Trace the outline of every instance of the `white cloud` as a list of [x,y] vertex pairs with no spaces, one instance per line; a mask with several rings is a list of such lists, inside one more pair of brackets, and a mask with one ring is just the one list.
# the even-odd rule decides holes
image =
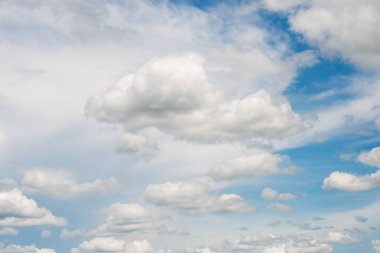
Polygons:
[[59,237],[64,240],[68,240],[74,238],[86,235],[88,233],[85,231],[80,229],[74,230],[62,229]]
[[120,136],[119,141],[117,147],[117,152],[124,153],[134,153],[140,150],[145,150],[152,149],[152,150],[156,149],[156,145],[152,143],[151,142],[148,138],[142,135],[135,134],[129,133],[124,133]]
[[121,240],[118,240],[113,237],[97,237],[89,241],[85,241],[80,244],[79,247],[81,250],[95,252],[123,252],[125,249],[125,242]]
[[357,237],[351,234],[339,232],[329,232],[326,239],[322,241],[325,243],[330,244],[352,244],[359,243],[360,241]]
[[6,228],[1,228],[0,231],[0,235],[17,235],[18,233],[18,231],[17,230],[13,228],[5,227]]
[[111,178],[102,180],[98,179],[90,183],[78,183],[73,174],[67,171],[63,170],[51,169],[35,168],[26,171],[21,181],[21,186],[24,192],[34,194],[43,194],[58,198],[69,198],[78,197],[84,195],[97,193],[104,194],[118,189],[119,185],[115,178]]
[[264,188],[261,194],[261,196],[262,198],[272,200],[292,200],[296,199],[296,196],[294,194],[288,193],[280,193],[277,191],[273,189],[269,188]]
[[263,2],[265,5],[265,7],[273,11],[288,11],[294,7],[301,5],[307,2],[307,0],[263,0]]
[[102,94],[92,97],[88,102],[86,108],[86,114],[102,121],[122,124],[127,132],[136,132],[150,127],[154,127],[162,131],[191,141],[202,142],[229,141],[247,141],[253,139],[269,139],[280,138],[297,133],[303,129],[300,116],[293,112],[289,103],[284,97],[271,95],[262,89],[240,99],[228,99],[224,96],[222,91],[217,89],[209,82],[203,66],[204,58],[195,52],[181,55],[173,55],[161,58],[154,58],[134,73],[124,77]]
[[139,241],[135,240],[127,245],[127,249],[126,253],[148,253],[153,252],[153,249],[149,242],[147,240],[143,240]]
[[38,226],[43,225],[60,226],[64,226],[66,223],[66,219],[59,217],[54,217],[48,209],[39,207],[35,201],[24,196],[20,190],[16,189],[10,191],[4,191],[0,192],[0,226],[14,227],[21,226]]
[[147,209],[141,205],[132,203],[126,204],[118,203],[114,203],[109,207],[104,210],[108,215],[106,219],[106,223],[101,225],[97,228],[92,231],[91,230],[91,234],[98,235],[102,235],[124,233],[129,233],[134,231],[154,229],[160,227],[159,221],[160,217],[157,213]]
[[345,58],[362,67],[369,68],[378,68],[380,61],[380,47],[377,42],[380,37],[380,31],[378,27],[380,20],[378,13],[380,10],[380,5],[378,1],[374,0],[357,1],[353,0],[342,1],[338,0],[329,1],[309,0],[306,8],[299,9],[295,14],[290,16],[290,23],[293,30],[303,35],[309,43],[316,45],[328,54],[338,53]]
[[268,247],[262,252],[265,253],[315,253],[328,253],[332,252],[332,248],[330,245],[326,244],[320,244],[313,242],[292,242],[288,244],[284,244]]
[[47,238],[51,237],[52,233],[52,231],[50,230],[43,230],[41,233],[41,238]]
[[79,246],[79,248],[72,248],[70,252],[73,253],[97,252],[130,253],[141,253],[166,252],[164,251],[153,251],[153,249],[149,242],[145,239],[141,240],[135,240],[127,244],[124,240],[117,239],[113,237],[97,237],[87,241],[82,242]]
[[360,176],[344,172],[340,172],[338,171],[331,173],[329,177],[325,178],[323,184],[323,188],[328,189],[337,189],[347,191],[361,191],[375,189],[380,187],[380,170],[377,172]]
[[287,205],[276,202],[268,205],[267,204],[267,209],[272,210],[274,210],[284,212],[292,212],[295,210],[292,207]]
[[43,248],[40,249],[35,246],[36,245],[25,246],[10,244],[5,247],[1,248],[0,246],[0,253],[32,253],[30,252],[37,253],[55,253],[57,252],[53,249]]
[[143,195],[146,200],[156,205],[163,206],[168,206],[190,211],[219,212],[250,212],[255,209],[243,200],[243,198],[237,195],[233,194],[211,195],[209,192],[209,184],[198,182],[181,182],[173,183],[169,182],[162,184],[152,184],[147,187]]
[[372,246],[376,253],[380,253],[380,240],[372,240]]
[[242,178],[253,177],[258,177],[267,175],[282,174],[287,174],[295,172],[297,170],[295,167],[289,166],[289,160],[287,156],[263,152],[247,155],[243,155],[235,158],[228,161],[224,164],[218,167],[211,169],[208,174],[215,180],[230,180]]
[[361,152],[358,157],[357,159],[362,163],[369,165],[379,167],[380,169],[380,147],[376,147],[367,152]]

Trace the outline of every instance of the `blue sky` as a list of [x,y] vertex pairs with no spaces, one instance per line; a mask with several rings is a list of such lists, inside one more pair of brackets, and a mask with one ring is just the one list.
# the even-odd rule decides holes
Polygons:
[[95,253],[100,252],[123,253],[333,253],[380,252],[380,193],[380,51],[379,40],[380,4],[375,0],[268,0],[246,1],[188,1],[184,0],[68,1],[17,0],[0,2],[0,241],[0,253]]

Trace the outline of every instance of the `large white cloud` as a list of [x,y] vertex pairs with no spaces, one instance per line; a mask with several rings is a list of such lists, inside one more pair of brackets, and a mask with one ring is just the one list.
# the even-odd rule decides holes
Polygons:
[[335,0],[330,1],[322,0],[294,1],[287,1],[281,6],[279,1],[268,0],[266,1],[274,10],[279,9],[283,10],[287,7],[291,8],[298,4],[304,4],[308,7],[301,8],[290,15],[289,21],[292,29],[297,32],[302,34],[308,42],[321,48],[325,53],[329,55],[338,53],[344,58],[362,67],[369,68],[378,69],[380,61],[380,47],[377,42],[380,37],[380,30],[378,26],[380,19],[378,13],[380,10],[380,3],[376,0],[369,0],[361,1],[349,0],[345,1]]
[[359,191],[375,189],[380,187],[380,171],[370,174],[360,176],[345,172],[341,172],[337,171],[330,174],[329,177],[325,178],[323,184],[323,188],[328,189],[337,189],[347,191]]
[[232,194],[213,195],[209,193],[209,184],[198,182],[181,182],[173,183],[169,182],[162,184],[152,184],[147,187],[144,193],[144,198],[148,201],[156,205],[163,206],[168,206],[190,211],[219,212],[249,212],[254,210],[254,207],[245,202],[243,198],[238,195]]
[[119,184],[116,179],[112,178],[101,180],[103,179],[98,179],[90,183],[78,183],[74,175],[68,171],[55,169],[33,168],[35,169],[30,169],[25,172],[21,181],[21,186],[24,192],[32,194],[43,194],[58,198],[70,198],[77,197],[88,194],[95,194],[93,193],[104,194],[113,191],[119,188]]
[[24,246],[14,244],[10,244],[5,247],[1,247],[0,245],[0,253],[56,253],[55,249],[43,248],[40,249],[35,246],[36,245]]
[[66,223],[66,219],[59,217],[55,217],[48,209],[39,207],[35,201],[24,196],[21,191],[17,189],[14,189],[10,191],[4,191],[0,192],[0,226],[16,227],[29,226],[40,226],[44,225],[57,226],[64,226]]
[[[80,244],[78,248],[72,248],[70,252],[73,253],[83,253],[90,252],[97,253],[95,252],[126,253],[149,253],[153,252],[153,249],[149,242],[145,239],[141,240],[135,240],[129,243],[127,243],[123,240],[112,237],[97,237],[87,241],[85,241]],[[154,251],[159,253],[162,251]]]
[[380,147],[374,147],[374,148],[367,152],[361,152],[358,157],[358,161],[359,161],[362,163],[367,164],[373,166],[380,167]]
[[247,155],[242,155],[238,157],[232,159],[221,165],[210,170],[208,174],[215,180],[229,180],[246,178],[253,177],[258,177],[267,175],[284,174],[289,174],[294,172],[298,169],[296,167],[289,165],[289,160],[286,156],[277,154],[273,154],[265,152],[260,152]]
[[118,240],[113,237],[97,237],[93,239],[90,239],[92,240],[82,242],[79,246],[80,249],[85,251],[98,252],[121,252],[125,250],[125,242],[122,240]]
[[114,203],[109,207],[103,210],[108,214],[106,219],[106,223],[101,225],[92,231],[91,230],[91,234],[98,235],[118,234],[123,233],[128,233],[136,231],[153,229],[161,227],[159,223],[160,219],[160,215],[156,212],[150,210],[138,204],[132,203]]
[[161,58],[156,58],[150,61],[134,73],[124,77],[102,94],[92,97],[88,102],[86,108],[87,115],[94,117],[101,121],[123,124],[126,131],[135,132],[145,128],[153,127],[173,135],[193,141],[202,142],[231,141],[244,141],[252,139],[271,139],[280,138],[297,133],[303,128],[300,116],[293,112],[290,105],[285,98],[278,96],[273,96],[264,90],[259,90],[247,96],[237,99],[225,97],[222,90],[216,88],[209,82],[203,67],[203,59],[199,54],[193,53],[178,55],[173,55]]

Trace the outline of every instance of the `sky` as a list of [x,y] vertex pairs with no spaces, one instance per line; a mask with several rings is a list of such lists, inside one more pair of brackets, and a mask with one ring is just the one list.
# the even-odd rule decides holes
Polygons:
[[243,253],[335,253],[380,252],[380,36],[380,2],[376,0],[243,0],[239,1],[187,0],[0,0],[0,253]]

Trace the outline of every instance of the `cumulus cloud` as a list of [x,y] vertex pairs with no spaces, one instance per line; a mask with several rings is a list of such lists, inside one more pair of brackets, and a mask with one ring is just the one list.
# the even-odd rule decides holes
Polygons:
[[15,189],[10,191],[4,191],[0,192],[0,226],[13,227],[50,225],[53,226],[64,226],[66,223],[66,219],[59,217],[55,217],[48,209],[39,207],[35,201],[24,196],[20,190]]
[[287,244],[282,244],[268,247],[264,249],[263,253],[306,253],[304,252],[313,253],[329,253],[333,251],[332,246],[331,246],[327,244],[321,244],[314,242],[310,242],[304,241],[306,242],[291,242]]
[[373,240],[371,241],[372,245],[372,246],[376,253],[380,253],[380,240]]
[[32,252],[37,253],[55,253],[57,252],[53,249],[45,248],[38,249],[35,245],[25,246],[10,244],[5,247],[1,248],[0,246],[0,253],[28,253]]
[[[359,2],[354,0],[342,1],[339,0],[327,1],[307,0],[309,1],[297,1],[306,4],[307,7],[301,8],[289,17],[291,28],[305,37],[308,42],[319,47],[327,54],[339,54],[346,59],[362,67],[375,69],[378,68],[380,61],[380,46],[377,42],[380,37],[380,29],[377,27],[380,20],[378,13],[380,10],[380,3],[376,0],[368,0]],[[272,7],[293,7],[296,1],[286,1],[287,4],[278,5],[280,1],[274,1],[268,0],[265,2],[276,2],[277,6],[273,4]]]
[[[255,139],[269,139],[280,138],[297,133],[303,128],[300,116],[293,112],[289,103],[284,97],[271,95],[264,90],[259,90],[240,99],[227,99],[221,90],[217,89],[209,82],[203,66],[204,58],[195,52],[179,55],[173,55],[161,58],[154,58],[133,74],[127,75],[117,82],[102,94],[90,98],[86,107],[86,114],[101,121],[121,124],[127,132],[137,132],[143,129],[153,127],[178,137],[198,142],[235,141]],[[143,146],[144,140],[136,137],[137,146]]]
[[173,183],[169,182],[162,184],[153,184],[148,186],[143,193],[145,200],[146,200],[156,205],[163,206],[168,206],[190,211],[217,212],[227,212],[225,213],[234,212],[250,212],[254,210],[254,207],[245,202],[243,198],[237,195],[233,194],[211,195],[209,192],[209,184],[198,182],[181,182]]
[[359,162],[369,165],[373,166],[380,167],[380,147],[376,147],[367,152],[361,152],[357,158]]
[[218,167],[211,169],[208,174],[215,180],[229,180],[245,178],[250,177],[258,177],[267,175],[282,174],[289,174],[295,172],[297,168],[289,165],[289,160],[287,156],[262,152],[248,155],[243,155],[232,159],[228,161],[224,164]]
[[118,203],[114,203],[109,207],[104,209],[104,212],[108,214],[106,219],[106,223],[101,225],[97,228],[90,232],[91,234],[98,235],[117,234],[122,233],[129,233],[135,231],[153,229],[160,227],[159,220],[160,218],[158,213],[149,210],[142,206],[138,204],[130,203],[126,204]]
[[[99,252],[122,253],[149,253],[153,252],[153,248],[147,240],[135,240],[127,244],[124,240],[117,239],[113,237],[97,237],[87,241],[83,241],[79,246],[79,248],[75,248],[71,249],[71,253]],[[158,253],[161,251],[155,251]]]
[[85,241],[80,244],[79,247],[81,250],[95,252],[120,252],[124,251],[125,247],[125,242],[121,240],[118,240],[113,237],[97,237],[89,241]]
[[77,197],[84,195],[97,193],[104,194],[118,189],[119,185],[115,178],[111,178],[102,180],[98,179],[90,183],[78,183],[74,175],[67,171],[54,169],[35,168],[26,171],[21,181],[21,186],[24,192],[32,194],[42,194],[63,199]]
[[84,230],[80,229],[74,230],[62,229],[59,237],[64,240],[68,240],[74,238],[82,236],[87,234],[88,233]]
[[296,198],[297,197],[293,194],[289,193],[280,193],[277,191],[273,189],[269,188],[264,188],[261,194],[261,196],[262,198],[270,200],[295,200]]
[[345,191],[361,191],[375,189],[380,187],[380,171],[370,174],[359,176],[350,173],[342,172],[337,172],[330,173],[330,176],[324,179],[323,188],[328,189],[337,189]]
[[329,232],[326,239],[322,241],[325,243],[332,244],[350,244],[359,243],[360,241],[360,239],[355,236],[351,234],[339,232]]
[[126,253],[148,253],[153,252],[153,249],[149,242],[147,240],[143,240],[139,241],[136,240],[128,244]]
[[120,137],[118,141],[117,148],[117,152],[124,153],[134,153],[140,150],[149,150],[149,149],[153,150],[157,148],[155,144],[150,141],[146,136],[137,134],[127,133],[123,133]]
[[292,212],[295,210],[292,207],[281,203],[276,202],[268,205],[267,204],[267,209],[272,210],[284,212]]

